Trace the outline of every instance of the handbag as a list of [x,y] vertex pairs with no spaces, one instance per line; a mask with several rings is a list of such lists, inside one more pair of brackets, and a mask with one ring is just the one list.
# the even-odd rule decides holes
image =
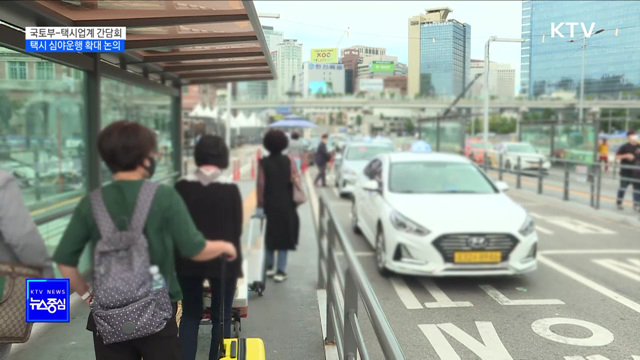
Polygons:
[[0,343],[24,343],[29,339],[32,327],[32,323],[26,323],[26,278],[40,278],[42,273],[41,269],[35,268],[13,263],[0,263],[0,277],[5,277],[4,289],[2,297],[0,299]]
[[299,206],[306,202],[307,198],[305,193],[299,176],[297,170],[295,163],[290,159],[292,169],[291,180],[293,187],[293,198],[295,205]]

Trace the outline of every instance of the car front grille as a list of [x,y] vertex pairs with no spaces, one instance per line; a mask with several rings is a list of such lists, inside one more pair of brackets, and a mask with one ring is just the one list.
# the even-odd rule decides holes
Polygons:
[[[507,261],[511,252],[515,248],[518,243],[517,239],[511,235],[507,234],[449,234],[441,236],[434,241],[433,244],[442,256],[445,262],[450,263],[454,263],[454,252],[459,251],[500,251],[502,254],[502,261]],[[483,237],[487,239],[487,245],[480,248],[474,248],[468,245],[467,240],[471,237]]]

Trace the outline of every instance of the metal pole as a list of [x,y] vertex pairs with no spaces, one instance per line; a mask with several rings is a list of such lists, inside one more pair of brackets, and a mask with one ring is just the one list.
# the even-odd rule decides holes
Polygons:
[[[335,278],[336,265],[333,261],[333,256],[336,239],[336,231],[333,219],[329,218],[327,238],[328,242],[327,247],[327,276],[326,280],[327,304],[326,311],[327,327],[326,332],[327,336],[325,340],[325,345],[336,344],[336,339],[335,326],[332,314],[333,301],[334,297],[335,287],[334,276]],[[324,221],[321,218],[320,221]]]
[[227,146],[230,148],[232,147],[231,140],[231,121],[232,113],[231,115],[232,98],[231,100],[232,92],[232,83],[228,81],[227,86],[227,116],[225,125],[226,129],[225,134]]
[[[498,172],[499,170],[499,180],[502,181],[503,179],[503,165],[502,167],[503,159],[503,154],[499,152]],[[486,158],[486,153],[485,155],[485,160]]]
[[595,170],[595,164],[592,164],[592,165],[588,167],[589,178],[590,182],[590,205],[595,208],[595,180],[594,176]]
[[317,238],[319,250],[318,251],[319,258],[318,265],[318,285],[317,285],[319,289],[326,289],[326,283],[325,275],[323,271],[322,263],[326,264],[326,254],[323,243],[324,245],[325,228],[323,220],[326,209],[321,197],[319,197],[318,200],[319,204],[318,219],[317,218],[318,230]]
[[569,199],[569,186],[570,182],[569,175],[569,169],[568,162],[565,161],[564,166],[564,191],[563,200],[568,201]]
[[515,169],[517,173],[516,178],[517,182],[516,183],[516,187],[517,189],[521,189],[521,160],[520,156],[518,156],[517,161],[517,168]]
[[583,47],[582,68],[582,72],[581,79],[582,77],[580,88],[580,92],[579,113],[579,122],[582,123],[584,122],[584,89],[585,75],[586,53],[586,37],[584,37],[583,40]]
[[598,209],[600,208],[600,203],[601,187],[601,183],[602,173],[601,168],[602,167],[598,166],[597,175],[596,197],[595,202],[595,208]]
[[483,91],[484,95],[483,118],[483,141],[484,153],[486,154],[488,150],[488,143],[489,121],[489,81],[490,53],[489,55],[490,43],[495,40],[495,36],[491,36],[487,41],[485,47],[484,72],[484,86]]
[[538,194],[542,194],[543,188],[543,160],[541,159],[539,159],[538,170]]
[[352,326],[351,315],[358,313],[358,303],[359,301],[357,285],[353,278],[354,274],[349,266],[346,271],[345,280],[344,309],[343,354],[343,359],[356,359],[358,351],[356,336],[354,327]]

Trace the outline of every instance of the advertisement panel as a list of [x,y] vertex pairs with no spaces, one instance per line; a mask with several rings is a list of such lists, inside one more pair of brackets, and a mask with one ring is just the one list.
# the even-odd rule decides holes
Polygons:
[[319,81],[311,81],[313,82],[309,82],[309,90],[310,94],[314,95],[317,94],[331,94],[333,91],[333,85],[331,82]]
[[385,91],[384,90],[384,79],[359,79],[358,86],[358,91],[367,92],[377,93]]
[[321,49],[311,49],[311,54],[310,61],[313,63],[321,63],[334,64],[338,63],[338,48],[323,48]]
[[395,65],[393,61],[373,61],[372,64],[372,72],[375,73],[394,73],[395,69]]

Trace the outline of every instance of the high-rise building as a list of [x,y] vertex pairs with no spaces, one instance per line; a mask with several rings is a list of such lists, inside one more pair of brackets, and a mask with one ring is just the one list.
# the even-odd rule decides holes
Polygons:
[[[261,81],[239,82],[237,84],[236,91],[238,100],[243,101],[266,99],[269,94],[269,89],[273,87],[269,84],[277,80],[272,80],[270,81]],[[283,33],[280,31],[275,31],[272,26],[262,26],[262,28],[269,51],[274,51],[279,44],[283,42]]]
[[453,11],[448,8],[426,9],[426,14],[420,14],[409,19],[409,53],[408,76],[408,95],[413,96],[419,94],[442,97],[454,97],[459,95],[469,82],[471,26],[446,17]]
[[326,93],[341,94],[345,94],[346,90],[345,81],[345,70],[343,64],[326,64],[305,62],[299,72],[297,79],[297,90],[304,97],[312,97],[318,94]]
[[363,59],[374,56],[386,55],[386,48],[380,47],[374,47],[359,45],[355,45],[348,48],[342,49],[342,56],[344,56],[347,51],[357,51]]
[[[502,99],[509,99],[514,97],[515,93],[515,70],[510,64],[504,63],[491,62],[489,72],[489,92],[490,96],[495,96]],[[484,85],[483,78],[479,78],[471,87],[469,95],[474,98],[482,98],[484,93]],[[478,74],[484,74],[484,60],[471,59],[470,76],[472,79]]]
[[[577,99],[582,79],[583,40],[585,36],[582,24],[591,37],[586,37],[585,60],[585,75],[584,88],[585,98],[614,98],[637,96],[640,89],[640,48],[637,44],[640,34],[640,29],[637,25],[640,18],[640,2],[628,1],[522,1],[522,37],[526,40],[521,46],[521,93],[530,97],[536,97],[558,93],[572,93]],[[569,22],[576,22],[573,39]],[[604,29],[602,33],[595,34],[599,29]],[[557,32],[551,30],[554,23]]]
[[357,84],[358,66],[362,61],[359,50],[351,48],[347,49],[343,49],[342,52],[341,62],[345,68],[345,94],[351,94],[355,91]]
[[286,39],[278,45],[276,54],[277,72],[277,95],[281,97],[286,97],[289,91],[294,91],[296,86],[296,79],[302,67],[302,44],[294,39]]
[[284,38],[283,32],[279,31],[275,31],[272,26],[262,26],[263,31],[268,48],[272,51],[276,49],[279,44],[283,42]]

